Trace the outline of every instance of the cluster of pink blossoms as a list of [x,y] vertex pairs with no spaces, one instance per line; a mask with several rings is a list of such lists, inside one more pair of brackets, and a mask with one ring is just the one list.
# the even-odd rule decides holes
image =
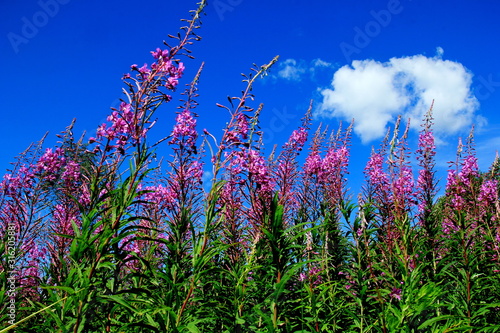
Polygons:
[[307,271],[308,272],[303,272],[299,274],[299,281],[304,282],[311,282],[312,286],[317,286],[321,284],[322,282],[322,278],[320,274],[322,270],[319,266],[314,266]]
[[[418,199],[418,210],[420,214],[426,213],[430,213],[430,208],[433,204],[432,200],[436,194],[436,189],[434,183],[434,157],[436,153],[436,148],[432,131],[428,128],[427,128],[419,134],[418,148],[416,152],[417,156],[417,160],[421,169],[419,170],[416,185],[416,192],[415,194]],[[427,126],[431,126],[430,122]]]
[[305,164],[303,170],[304,168],[304,173],[311,176],[320,174],[322,171],[322,159],[318,152],[317,151],[313,151],[312,153],[307,156]]
[[446,188],[448,192],[448,195],[450,195],[453,208],[458,211],[463,209],[465,205],[465,196],[469,193],[471,189],[472,179],[476,178],[479,174],[478,173],[477,159],[474,155],[469,155],[464,159],[462,164],[461,169],[458,173],[453,169],[448,171],[447,183]]
[[64,180],[69,184],[72,184],[80,179],[81,175],[80,169],[80,165],[74,161],[72,160],[68,160],[70,161],[67,161],[66,165],[61,177]]
[[316,151],[311,152],[307,158],[304,167],[304,173],[309,176],[315,175],[320,183],[329,183],[337,181],[340,176],[349,172],[347,170],[349,158],[349,152],[347,147],[343,146],[337,149],[333,148],[329,149],[324,158],[321,158],[320,154]]
[[61,253],[65,253],[69,244],[71,243],[71,239],[57,235],[59,234],[68,235],[73,235],[74,233],[72,224],[79,226],[81,225],[81,221],[78,209],[74,207],[70,207],[66,204],[56,204],[52,212],[52,217],[50,221],[50,229],[51,233],[50,237],[51,241],[49,241],[47,246],[48,250],[57,261]]
[[[152,63],[151,68],[148,68],[148,64],[146,62],[141,68],[136,64],[131,65],[131,69],[139,72],[138,79],[145,81],[153,81],[157,77],[165,77],[165,81],[164,84],[168,90],[172,90],[178,85],[178,79],[182,77],[185,67],[181,61],[176,68],[175,64],[172,62],[169,50],[162,50],[158,47],[155,51],[151,51],[151,53],[156,60],[156,62]],[[129,74],[124,77],[126,78],[130,78]]]
[[181,61],[176,68],[174,64],[171,59],[169,50],[162,50],[158,47],[155,51],[150,52],[157,61],[151,65],[151,69],[167,75],[165,86],[170,90],[174,90],[177,85],[178,85],[178,81],[182,76],[185,69],[184,65]]
[[20,189],[25,189],[33,187],[34,174],[32,169],[25,166],[21,166],[14,176],[11,174],[5,174],[2,181],[0,183],[0,190],[8,195],[15,195],[16,191]]
[[254,182],[260,186],[260,190],[265,193],[271,193],[273,186],[266,162],[263,156],[257,151],[253,149],[245,150],[234,152],[226,157],[232,156],[230,164],[230,173],[234,176],[244,171],[247,171]]
[[195,146],[195,144],[198,134],[196,128],[196,120],[193,115],[189,109],[185,109],[177,115],[176,120],[173,131],[171,135],[172,139],[171,138],[170,144],[179,144],[181,143],[191,149]]
[[285,144],[285,149],[291,149],[297,152],[300,152],[303,148],[304,145],[307,140],[308,136],[308,132],[306,128],[305,127],[301,127],[298,129],[293,131],[292,134],[289,139]]
[[200,161],[196,160],[190,164],[188,169],[187,172],[187,176],[191,181],[193,183],[199,183],[202,181],[203,173],[203,165]]
[[249,126],[247,116],[243,113],[239,113],[236,117],[236,122],[233,129],[227,131],[224,136],[223,141],[219,149],[224,149],[232,144],[236,144],[241,143],[248,139]]
[[76,225],[80,225],[81,221],[80,220],[78,211],[67,206],[62,204],[57,204],[54,208],[52,214],[53,218],[50,224],[56,226],[55,232],[62,234],[69,235],[73,234],[72,222],[76,224]]
[[175,201],[178,195],[170,188],[165,187],[160,184],[159,185],[146,187],[145,190],[150,191],[144,195],[144,199],[149,202],[159,206],[160,207],[165,207],[168,209],[172,209]]
[[498,181],[494,179],[490,179],[492,180],[487,180],[482,183],[480,191],[478,198],[479,204],[486,207],[490,206],[494,206],[498,201],[499,200],[498,193]]
[[54,181],[57,179],[57,175],[64,165],[66,160],[64,156],[64,152],[61,148],[57,148],[54,152],[51,148],[47,148],[45,153],[41,156],[37,163],[36,168],[36,172],[43,172],[45,179],[49,181]]
[[[132,110],[130,104],[123,102],[121,102],[119,110],[113,111],[111,115],[108,116],[107,120],[112,123],[110,127],[105,123],[100,125],[97,130],[97,138],[89,138],[91,143],[95,141],[100,140],[103,138],[107,139],[111,141],[116,139],[116,148],[124,146],[128,140],[133,128],[136,115]],[[139,136],[142,137],[146,134],[144,129]]]
[[325,182],[330,182],[338,178],[339,175],[343,175],[348,173],[349,151],[345,145],[337,149],[330,149],[327,153],[325,157],[322,162],[323,168],[323,172],[321,175]]
[[428,189],[434,193],[434,190],[430,188],[432,185],[433,178],[433,174],[427,169],[420,169],[418,173],[417,181],[416,186],[417,184],[417,188],[416,195],[421,198],[418,201],[418,211],[421,213],[425,211],[428,207],[429,203],[427,202],[425,197],[426,189]]
[[386,193],[389,185],[388,177],[384,170],[384,158],[382,154],[376,153],[372,153],[367,164],[365,168],[365,173],[368,178],[368,184],[372,187],[375,192]]
[[[123,78],[129,86],[131,92],[127,94],[130,103],[122,102],[118,110],[114,109],[111,115],[106,120],[111,124],[103,123],[98,127],[96,138],[93,137],[88,140],[91,144],[104,138],[110,141],[117,139],[114,146],[106,146],[106,150],[114,148],[123,153],[125,144],[132,138],[133,144],[137,144],[141,138],[144,138],[148,129],[144,127],[145,123],[142,121],[149,116],[145,112],[150,112],[154,109],[159,97],[167,101],[171,101],[171,96],[165,94],[160,92],[159,88],[163,86],[168,90],[174,91],[185,69],[183,63],[176,63],[172,61],[170,51],[157,48],[156,51],[151,52],[155,60],[150,69],[146,63],[141,67],[135,64],[131,65],[131,70],[139,73],[134,78],[129,74],[125,74]],[[152,91],[158,93],[158,96],[152,96],[145,91]]]
[[411,168],[407,166],[402,166],[399,171],[400,171],[397,178],[393,180],[392,185],[392,192],[390,196],[391,201],[397,201],[402,204],[406,205],[413,200],[413,191],[414,183],[413,174]]
[[435,143],[434,136],[432,131],[424,131],[419,134],[418,148],[416,152],[418,156],[417,155],[417,160],[423,163],[427,161],[431,161],[436,154],[436,148]]
[[40,291],[36,289],[39,285],[39,280],[41,276],[41,269],[42,259],[47,257],[47,253],[46,249],[42,248],[33,241],[23,244],[20,251],[27,253],[23,260],[24,260],[23,264],[19,264],[17,265],[23,268],[18,273],[19,283],[22,291],[21,293],[26,297],[37,300],[40,296]]

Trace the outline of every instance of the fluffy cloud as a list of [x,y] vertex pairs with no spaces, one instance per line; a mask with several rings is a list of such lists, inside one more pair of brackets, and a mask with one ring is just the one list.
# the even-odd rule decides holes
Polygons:
[[279,63],[278,67],[277,78],[279,78],[291,81],[299,81],[303,79],[305,74],[309,73],[309,74],[313,75],[316,70],[319,69],[330,68],[334,66],[330,63],[325,61],[318,58],[311,61],[310,64],[303,60],[298,61],[294,59],[289,58]]
[[307,69],[303,63],[298,64],[296,60],[294,59],[287,59],[279,65],[280,69],[277,74],[279,78],[284,78],[284,79],[296,81],[300,79],[302,75],[306,72]]
[[473,95],[471,91],[472,74],[460,63],[441,59],[443,51],[439,47],[437,57],[430,58],[420,55],[410,57],[392,58],[387,62],[383,63],[372,60],[353,61],[351,66],[345,66],[339,69],[334,75],[331,88],[321,90],[323,100],[315,114],[327,118],[339,117],[349,120],[355,119],[355,131],[361,138],[364,143],[381,138],[385,133],[387,124],[400,114],[407,118],[411,118],[412,128],[419,128],[420,121],[434,99],[435,130],[438,137],[456,133],[470,126],[474,122],[476,117],[475,113],[479,106],[477,99]]

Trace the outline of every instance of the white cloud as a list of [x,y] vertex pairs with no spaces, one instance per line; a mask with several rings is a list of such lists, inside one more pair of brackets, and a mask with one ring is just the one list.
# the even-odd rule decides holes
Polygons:
[[306,72],[307,69],[303,63],[298,64],[296,60],[294,59],[287,59],[279,65],[280,69],[277,74],[279,78],[283,78],[289,80],[296,81],[300,80],[302,75]]
[[319,58],[317,58],[312,61],[312,67],[313,69],[319,67],[326,68],[333,67],[333,64],[323,60]]
[[212,172],[208,171],[205,170],[203,173],[202,178],[202,182],[208,182],[212,180]]
[[444,49],[441,47],[437,47],[436,50],[436,55],[438,58],[442,58],[442,57],[444,53]]
[[291,81],[299,81],[304,78],[305,74],[309,74],[313,75],[317,69],[322,69],[329,68],[333,67],[333,64],[318,58],[311,61],[309,66],[306,61],[302,60],[297,61],[297,60],[289,58],[279,63],[278,68],[277,77]]
[[334,75],[331,88],[320,90],[324,100],[316,111],[316,115],[328,118],[337,117],[355,121],[355,131],[365,143],[382,137],[385,133],[387,124],[400,114],[407,118],[411,118],[412,127],[418,130],[423,116],[435,99],[433,112],[435,124],[434,128],[437,135],[442,136],[456,133],[464,129],[468,129],[475,120],[475,112],[480,105],[471,91],[472,74],[460,63],[441,59],[442,49],[438,48],[436,57],[430,58],[420,55],[410,57],[392,58],[387,62],[383,63],[372,60],[353,61],[352,66],[345,66],[339,69]]

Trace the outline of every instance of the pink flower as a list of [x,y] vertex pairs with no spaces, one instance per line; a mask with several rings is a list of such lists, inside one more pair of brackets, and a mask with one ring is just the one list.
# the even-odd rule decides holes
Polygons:
[[492,180],[486,180],[482,183],[480,191],[478,198],[479,204],[483,206],[490,206],[495,204],[498,200],[498,181],[494,179]]
[[79,164],[71,160],[69,161],[68,161],[65,167],[65,169],[62,175],[62,179],[69,183],[69,184],[74,183],[74,182],[79,180],[81,174],[80,173],[80,168]]
[[159,48],[157,48],[156,51],[151,51],[151,53],[155,59],[167,59],[169,56],[169,50],[162,50]]
[[147,67],[149,66],[145,63],[143,66],[138,69],[138,70],[142,75],[143,79],[144,78],[152,71]]
[[285,144],[285,148],[290,148],[297,152],[300,152],[303,148],[304,145],[307,140],[308,134],[307,130],[305,127],[301,127],[298,129],[293,131],[292,134],[289,139]]
[[368,182],[369,186],[373,187],[374,191],[377,192],[381,190],[387,191],[388,185],[388,177],[383,168],[384,159],[382,155],[377,153],[372,153],[365,169],[365,173],[368,178]]
[[240,113],[237,118],[237,131],[240,136],[241,136],[242,140],[246,140],[248,136],[248,130],[249,130],[247,117],[242,113]]
[[315,175],[318,177],[321,175],[322,171],[322,167],[323,165],[322,160],[318,152],[317,151],[313,151],[306,159],[306,161],[304,167],[304,172],[305,174],[310,176]]
[[322,169],[321,177],[323,182],[328,183],[342,183],[343,179],[342,180],[343,175],[348,173],[347,167],[348,169],[349,153],[347,147],[343,146],[337,149],[333,148],[330,148],[326,155],[321,164],[321,171]]
[[58,148],[53,152],[51,148],[47,148],[45,153],[41,156],[37,163],[36,168],[37,172],[43,172],[44,178],[50,181],[54,181],[57,179],[57,175],[63,166],[65,162],[64,151],[60,148]]
[[413,176],[411,168],[406,166],[402,166],[400,172],[399,177],[394,180],[392,185],[393,187],[393,200],[397,200],[403,203],[407,203],[410,201],[413,194]]
[[146,193],[144,199],[147,201],[160,207],[165,207],[168,209],[172,209],[176,199],[178,195],[170,187],[168,188],[165,187],[161,185],[147,187],[144,189],[151,192]]
[[180,113],[177,116],[173,131],[171,135],[172,137],[171,144],[181,144],[181,143],[185,146],[194,147],[198,134],[196,130],[196,120],[193,116],[189,109],[185,109]]
[[398,288],[393,288],[390,294],[389,293],[390,298],[394,299],[401,300],[401,295],[402,289]]
[[203,164],[198,161],[193,161],[189,167],[188,170],[188,178],[190,178],[193,183],[199,183],[202,181],[203,171]]

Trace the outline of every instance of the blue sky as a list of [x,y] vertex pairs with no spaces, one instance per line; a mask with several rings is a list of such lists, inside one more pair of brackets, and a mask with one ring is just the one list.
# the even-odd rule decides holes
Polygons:
[[[472,124],[476,125],[476,141],[480,167],[485,170],[493,160],[500,144],[500,45],[498,41],[500,4],[497,0],[409,0],[353,1],[299,0],[280,1],[246,0],[211,0],[208,5],[199,34],[204,38],[192,47],[195,60],[185,60],[187,84],[203,61],[205,65],[199,88],[199,124],[217,136],[229,117],[214,103],[225,103],[227,95],[238,96],[243,87],[240,73],[247,73],[254,62],[260,66],[280,54],[280,61],[266,78],[255,85],[256,102],[265,104],[260,126],[265,130],[265,141],[270,151],[274,143],[281,145],[299,124],[310,100],[314,99],[315,127],[321,122],[335,129],[340,121],[355,118],[356,124],[351,153],[351,178],[353,187],[357,187],[372,146],[378,147],[382,135],[399,114],[413,118],[410,145],[413,151],[420,117],[434,98],[435,102],[436,132],[439,137],[438,166],[441,171],[446,169],[446,162],[454,159],[458,136],[466,137]],[[188,18],[188,10],[196,8],[195,1],[65,0],[0,0],[0,56],[3,78],[0,84],[0,136],[2,151],[0,162],[2,173],[22,150],[49,131],[46,147],[54,146],[56,135],[76,117],[75,136],[85,131],[92,136],[121,96],[121,76],[129,70],[131,64],[151,62],[150,51],[162,45],[162,41],[179,30],[181,18]],[[155,135],[168,135],[172,128],[177,104],[172,103],[159,112]]]

